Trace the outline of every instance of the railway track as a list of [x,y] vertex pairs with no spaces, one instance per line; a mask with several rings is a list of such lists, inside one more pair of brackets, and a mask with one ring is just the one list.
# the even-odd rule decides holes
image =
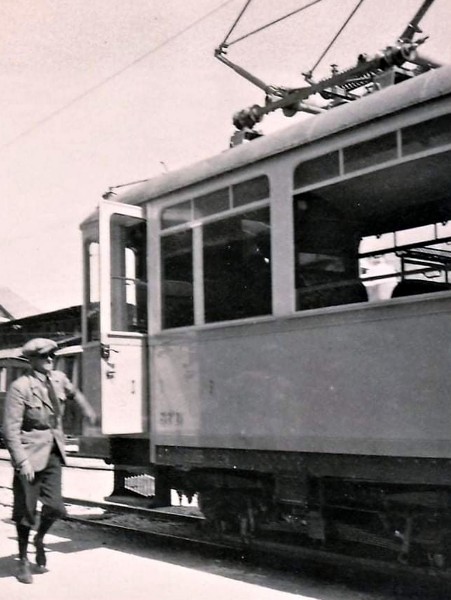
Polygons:
[[[207,553],[210,556],[243,560],[271,568],[323,573],[326,568],[331,577],[349,580],[375,577],[386,586],[404,590],[396,593],[397,597],[414,598],[448,598],[451,591],[451,571],[433,571],[409,565],[364,555],[356,546],[352,555],[341,553],[338,548],[311,547],[303,546],[284,540],[283,536],[271,535],[269,531],[264,531],[262,537],[243,540],[238,536],[221,533],[208,527],[199,511],[185,507],[174,507],[166,509],[149,509],[121,503],[85,501],[77,498],[64,497],[69,514],[64,520],[75,525],[107,530],[132,539],[139,539],[153,545],[157,544]],[[12,491],[6,486],[0,486],[0,504],[10,505],[4,498]]]
[[[172,511],[153,509],[139,510],[133,507],[123,505],[114,507],[108,505],[104,514],[88,516],[69,515],[68,520],[86,526],[93,526],[116,531],[120,534],[138,538],[150,544],[157,544],[190,550],[219,558],[243,561],[263,567],[313,575],[318,574],[323,580],[325,571],[331,581],[366,587],[369,580],[386,592],[390,599],[394,595],[397,599],[422,600],[429,599],[440,600],[451,595],[451,572],[438,572],[363,555],[355,547],[353,555],[341,553],[338,548],[332,549],[302,546],[272,537],[265,531],[263,537],[244,540],[239,537],[212,531],[201,516],[189,514],[185,511]],[[81,503],[76,503],[75,507],[80,508]]]

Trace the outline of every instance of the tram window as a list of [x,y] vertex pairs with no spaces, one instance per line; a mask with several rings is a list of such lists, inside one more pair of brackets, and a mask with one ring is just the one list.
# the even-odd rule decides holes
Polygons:
[[161,228],[163,229],[183,224],[188,222],[192,219],[191,212],[191,201],[187,201],[167,208],[162,212],[161,221]]
[[450,114],[433,119],[405,128],[401,130],[402,140],[402,151],[405,156],[413,153],[420,152],[438,146],[451,143],[451,116]]
[[294,198],[295,251],[296,311],[357,302],[368,300],[365,288],[358,280],[358,254],[359,236],[355,226],[326,201],[312,193],[305,193]]
[[250,203],[268,198],[270,194],[269,187],[269,180],[267,176],[261,176],[232,186],[233,207],[238,207]]
[[361,241],[359,250],[361,254],[362,253],[372,252],[373,253],[380,252],[389,248],[393,248],[395,246],[396,234],[393,232],[383,234],[368,236],[363,238]]
[[7,391],[7,368],[5,367],[0,367],[0,392],[3,393]]
[[146,270],[146,233],[145,224],[142,220],[122,215],[112,215],[110,224],[111,242],[111,326],[113,331],[130,331],[145,332],[147,328],[147,293]]
[[294,173],[294,187],[298,188],[313,184],[328,179],[339,176],[339,156],[338,152],[333,152],[311,160],[305,161],[298,165]]
[[446,237],[450,237],[451,239],[451,221],[445,221],[437,224],[437,237],[442,238]]
[[198,197],[194,200],[194,219],[200,219],[204,217],[230,209],[229,188],[224,188],[206,195]]
[[203,230],[203,262],[205,317],[205,322],[215,322],[268,314],[272,311],[271,296],[270,215],[269,208],[263,208],[204,225]]
[[99,318],[100,304],[99,273],[99,242],[91,242],[86,245],[85,251],[86,255],[86,262],[88,266],[87,295],[86,301],[87,309],[87,329],[88,341],[100,340],[100,322]]
[[364,142],[347,147],[343,149],[344,163],[344,172],[350,172],[365,168],[397,158],[397,142],[395,133],[391,133]]
[[163,296],[162,300],[163,310],[163,328],[170,328],[193,325],[194,321],[193,276],[192,231],[188,230],[164,236],[161,240],[161,246],[163,281]]
[[[363,237],[360,244],[360,262],[361,278],[368,292],[369,301],[375,301],[434,292],[451,290],[451,226],[449,221],[424,223],[429,211],[416,209],[417,211],[409,213],[409,224],[412,216],[416,218],[417,226],[405,228],[403,222],[397,221],[398,228],[391,232]],[[438,214],[442,217],[445,205],[435,205],[438,210]],[[432,204],[428,209],[435,208]]]
[[397,246],[408,245],[414,240],[416,244],[420,244],[423,242],[434,239],[436,229],[434,224],[427,225],[413,228],[396,232],[395,237]]

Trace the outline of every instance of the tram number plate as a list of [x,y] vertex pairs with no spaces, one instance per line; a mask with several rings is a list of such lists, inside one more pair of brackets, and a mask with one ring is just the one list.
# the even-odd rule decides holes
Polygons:
[[183,414],[177,411],[165,411],[160,413],[160,424],[164,426],[179,426],[183,424]]

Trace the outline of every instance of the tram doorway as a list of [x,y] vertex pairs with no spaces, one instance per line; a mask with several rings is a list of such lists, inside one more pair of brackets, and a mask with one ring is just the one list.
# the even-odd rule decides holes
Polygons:
[[99,207],[98,221],[84,224],[86,285],[85,290],[85,329],[84,374],[88,387],[97,397],[97,407],[101,417],[101,433],[105,435],[142,434],[148,431],[146,364],[147,360],[147,292],[146,225],[143,208],[104,200]]

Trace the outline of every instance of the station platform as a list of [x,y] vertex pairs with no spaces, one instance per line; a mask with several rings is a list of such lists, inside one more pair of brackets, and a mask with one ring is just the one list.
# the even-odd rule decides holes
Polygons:
[[[98,600],[147,600],[152,597],[161,600],[185,600],[190,597],[199,600],[229,600],[233,598],[241,600],[301,600],[308,597],[298,593],[274,588],[261,574],[255,575],[255,581],[246,581],[246,577],[235,568],[235,573],[218,564],[218,560],[195,557],[183,552],[171,553],[166,549],[149,548],[97,529],[78,527],[66,522],[58,522],[46,539],[47,556],[49,572],[35,575],[33,584],[29,585],[18,582],[15,576],[17,568],[17,547],[15,527],[10,518],[10,508],[0,505],[0,597],[10,600],[46,600],[57,597],[61,600],[84,600],[89,597]],[[34,554],[30,554],[30,560],[34,560]]]

